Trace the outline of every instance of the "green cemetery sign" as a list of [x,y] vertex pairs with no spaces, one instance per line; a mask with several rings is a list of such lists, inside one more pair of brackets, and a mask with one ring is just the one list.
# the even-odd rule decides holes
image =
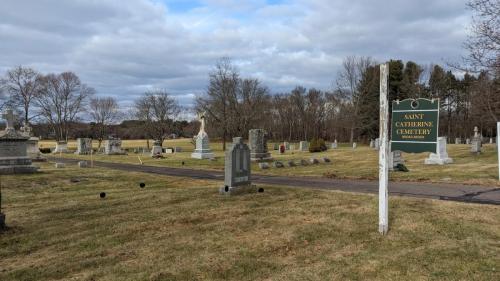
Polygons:
[[400,151],[412,153],[431,152],[436,153],[438,133],[439,111],[439,99],[421,99],[408,99],[401,101],[392,101],[391,151]]

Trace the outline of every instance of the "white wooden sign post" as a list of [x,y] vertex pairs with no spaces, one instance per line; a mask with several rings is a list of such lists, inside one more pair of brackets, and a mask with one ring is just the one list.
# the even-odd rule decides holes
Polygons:
[[389,146],[389,139],[388,118],[389,114],[388,93],[388,82],[387,84],[389,68],[387,63],[380,65],[380,119],[379,136],[380,140],[379,155],[379,232],[384,235],[388,232],[388,185],[389,169],[388,164]]
[[500,122],[497,122],[497,138],[496,145],[498,157],[499,165],[498,164],[499,176],[499,181],[500,179],[500,146],[499,148],[500,141],[499,143],[500,139]]

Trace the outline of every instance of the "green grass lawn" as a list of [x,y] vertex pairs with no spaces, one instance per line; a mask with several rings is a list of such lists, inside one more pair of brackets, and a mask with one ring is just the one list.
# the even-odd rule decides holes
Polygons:
[[[339,192],[264,186],[266,192],[236,197],[219,196],[216,189],[222,183],[145,174],[96,169],[78,169],[73,166],[55,170],[52,165],[43,164],[40,174],[31,175],[2,176],[4,211],[10,228],[0,234],[0,280],[241,280],[500,280],[500,208],[495,206],[468,204],[421,199],[390,197],[390,232],[383,238],[377,231],[377,197]],[[99,192],[107,192],[106,199],[99,199]],[[146,189],[139,188],[138,182],[146,182]]]
[[[402,153],[410,172],[406,173],[400,172],[390,172],[391,180],[406,181],[446,182],[500,186],[498,179],[498,163],[495,145],[485,144],[481,155],[471,155],[469,145],[453,145],[448,145],[449,156],[453,158],[454,163],[449,165],[424,165],[424,159],[428,157],[428,153],[412,154]],[[274,160],[284,161],[328,157],[332,160],[332,163],[278,169],[260,170],[255,163],[252,167],[255,173],[271,175],[327,177],[376,180],[378,176],[378,152],[366,146],[359,146],[354,150],[346,144],[341,145],[338,149],[320,153],[314,153],[295,151],[289,151],[282,155],[272,149],[272,145],[270,142],[269,147]],[[195,169],[205,169],[224,170],[224,154],[221,143],[212,143],[211,145],[217,158],[215,161],[193,159],[190,157],[193,147],[188,138],[178,140],[169,140],[164,143],[164,147],[173,146],[181,146],[184,152],[171,155],[165,155],[166,159],[153,159],[147,154],[138,154],[130,153],[129,155],[121,156],[93,155],[93,159],[101,161],[138,164],[142,161],[146,165],[176,167],[183,167]],[[145,141],[141,140],[123,141],[124,148],[141,147],[145,146]],[[63,154],[62,157],[76,158],[90,160],[90,156],[79,156],[72,154]],[[47,147],[53,145],[49,142],[45,142],[40,145]],[[75,144],[69,143],[70,148]]]

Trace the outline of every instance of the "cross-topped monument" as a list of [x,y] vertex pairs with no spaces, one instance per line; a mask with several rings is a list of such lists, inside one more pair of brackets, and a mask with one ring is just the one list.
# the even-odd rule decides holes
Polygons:
[[201,123],[199,134],[205,132],[205,112],[200,112],[198,115],[199,118]]
[[209,140],[208,135],[205,131],[205,112],[200,112],[198,115],[200,122],[201,123],[199,132],[197,136],[195,137],[196,147],[194,151],[191,155],[191,158],[200,159],[210,159],[214,158],[214,155],[211,150],[209,146]]

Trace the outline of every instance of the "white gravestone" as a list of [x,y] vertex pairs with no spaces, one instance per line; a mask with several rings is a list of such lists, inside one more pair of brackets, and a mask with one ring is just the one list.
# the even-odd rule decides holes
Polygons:
[[335,139],[333,143],[331,145],[332,150],[333,149],[337,149],[338,147],[338,143],[336,139]]
[[153,148],[152,146],[151,153],[151,157],[158,157],[162,155],[163,151],[162,144],[161,146],[161,141],[154,141]]
[[481,135],[479,133],[478,126],[474,127],[474,137],[472,138],[471,147],[471,153],[479,154],[481,153],[482,139]]
[[104,151],[106,155],[122,155],[126,154],[121,148],[122,141],[118,138],[111,138],[105,141],[105,147]]
[[357,143],[353,142],[352,147],[354,149],[358,148],[357,147]]
[[57,141],[55,151],[54,149],[53,153],[68,153],[67,142],[65,141]]
[[191,158],[200,159],[213,159],[214,155],[209,145],[209,139],[208,135],[205,131],[205,114],[201,113],[199,117],[201,124],[199,132],[196,137],[196,147],[194,151],[191,155]]
[[291,143],[287,142],[282,143],[284,144],[285,148],[286,151],[290,150],[290,144]]
[[[405,162],[401,151],[394,151],[389,153],[388,160],[389,165],[388,169],[392,171],[400,164],[404,164]],[[388,148],[389,146],[389,152],[391,149],[391,143],[389,142]]]
[[446,137],[438,137],[437,148],[437,153],[430,153],[429,158],[424,159],[424,164],[429,165],[441,165],[453,163],[453,159],[448,156],[447,149],[447,141]]
[[302,151],[309,151],[309,142],[305,141],[300,141],[299,146],[299,150]]
[[77,150],[75,153],[75,154],[82,155],[87,155],[91,154],[92,146],[92,139],[88,138],[78,138],[77,141]]

